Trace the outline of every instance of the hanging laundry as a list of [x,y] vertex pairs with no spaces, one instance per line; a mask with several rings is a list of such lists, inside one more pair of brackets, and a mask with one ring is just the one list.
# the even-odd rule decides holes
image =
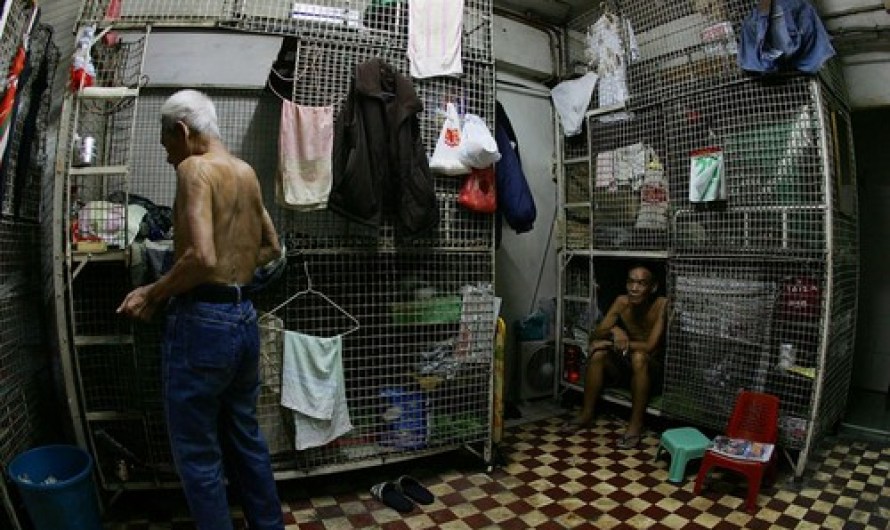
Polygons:
[[455,76],[463,73],[461,39],[462,41],[464,0],[411,0],[408,4],[408,46],[407,53],[410,63],[410,75],[415,78],[426,78],[440,76]]
[[563,81],[556,85],[551,91],[551,97],[556,111],[560,118],[565,136],[570,137],[579,134],[582,130],[582,126],[585,115],[590,105],[592,95],[599,78],[597,74],[589,72],[581,78]]
[[774,73],[784,70],[796,70],[810,74],[818,72],[826,61],[835,55],[829,36],[816,10],[811,3],[805,0],[760,0],[749,15],[742,21],[738,59],[738,64],[743,70],[759,73]]
[[663,231],[667,229],[669,202],[668,183],[663,166],[654,151],[650,148],[648,161],[640,192],[641,203],[635,226],[639,229],[649,229]]
[[293,410],[295,429],[295,449],[301,450],[324,445],[353,429],[347,406],[342,359],[342,336],[322,338],[284,330],[284,350],[281,377],[281,405]]
[[[599,75],[598,108],[623,105],[629,97],[627,85],[627,70],[628,62],[636,62],[640,58],[639,48],[630,21],[607,12],[590,26],[587,33],[585,54],[590,68]],[[627,118],[626,112],[599,117],[600,121],[614,121]]]
[[495,138],[501,157],[495,166],[496,180],[495,184],[498,216],[498,230],[500,230],[500,222],[501,216],[505,219],[510,227],[518,234],[532,230],[536,216],[536,204],[521,164],[519,148],[514,130],[508,116],[500,102],[496,101],[495,114]]
[[328,202],[329,209],[354,221],[374,227],[379,227],[384,212],[395,214],[396,228],[404,234],[417,235],[438,226],[439,213],[435,190],[420,129],[418,114],[424,109],[410,80],[378,57],[355,67],[346,101],[336,118],[333,157],[333,183]]
[[612,189],[616,187],[617,183],[615,173],[615,152],[610,150],[601,152],[597,154],[595,168],[595,188],[608,188]]
[[332,157],[334,137],[334,106],[313,107],[298,105],[289,101],[282,101],[279,138],[279,164],[278,179],[276,183],[276,199],[279,205],[305,211],[326,208],[332,184]]

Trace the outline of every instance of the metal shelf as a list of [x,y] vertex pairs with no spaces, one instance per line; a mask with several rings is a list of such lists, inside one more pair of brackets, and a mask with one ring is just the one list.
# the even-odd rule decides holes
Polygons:
[[72,251],[72,259],[75,263],[88,262],[102,262],[125,261],[128,259],[128,249],[113,249],[102,252],[86,252]]
[[640,259],[667,259],[670,254],[666,251],[640,250],[602,250],[594,249],[590,251],[589,255],[593,257],[633,258]]
[[69,175],[74,176],[99,176],[120,175],[128,173],[128,166],[124,165],[115,165],[113,166],[98,166],[76,167],[71,167],[69,170]]
[[134,98],[139,95],[139,88],[115,87],[99,87],[93,86],[80,89],[77,93],[77,97],[81,99],[93,99],[112,100],[130,98]]
[[[621,392],[613,388],[605,388],[602,392],[600,398],[605,401],[630,408],[632,405],[630,399]],[[649,404],[646,409],[646,413],[653,416],[663,416],[662,408],[651,405],[651,399]],[[560,381],[561,385],[568,389],[584,393],[584,387],[581,385]]]
[[131,345],[135,343],[133,336],[129,335],[120,334],[118,335],[80,335],[74,337],[74,343],[76,347],[90,346]]

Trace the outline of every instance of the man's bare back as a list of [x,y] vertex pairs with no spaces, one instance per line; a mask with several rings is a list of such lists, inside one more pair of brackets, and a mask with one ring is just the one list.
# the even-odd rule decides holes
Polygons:
[[190,222],[190,207],[193,215],[198,215],[212,222],[213,248],[215,252],[215,264],[206,277],[207,283],[244,284],[249,282],[255,269],[260,264],[260,252],[263,230],[264,209],[256,175],[248,164],[226,153],[206,153],[186,158],[177,169],[179,191],[174,211],[174,226],[176,259],[187,249],[198,246],[198,239],[207,236],[203,223]]

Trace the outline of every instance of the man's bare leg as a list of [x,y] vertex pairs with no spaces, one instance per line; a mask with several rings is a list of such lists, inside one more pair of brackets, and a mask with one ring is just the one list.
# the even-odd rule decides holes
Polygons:
[[583,403],[582,409],[576,423],[583,425],[589,425],[592,421],[596,403],[603,386],[604,373],[606,368],[606,359],[608,354],[608,350],[597,350],[592,355],[589,361],[585,376]]
[[639,436],[642,432],[645,412],[650,390],[650,380],[648,370],[648,359],[646,354],[641,352],[633,352],[632,362],[633,374],[631,380],[631,387],[632,405],[630,421],[626,433],[627,436]]

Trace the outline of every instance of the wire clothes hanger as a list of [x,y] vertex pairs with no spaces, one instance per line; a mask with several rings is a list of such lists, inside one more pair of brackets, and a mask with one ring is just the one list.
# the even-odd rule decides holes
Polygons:
[[[299,254],[307,281],[307,288],[291,295],[283,302],[269,311],[259,319],[262,320],[271,316],[299,297],[309,294],[314,295],[322,299],[351,321],[352,327],[345,332],[337,334],[339,336],[345,336],[354,332],[360,329],[360,323],[356,318],[327,296],[321,292],[314,289],[312,285],[312,280],[309,273],[307,261],[303,255]],[[278,331],[287,331],[284,329],[270,324],[262,323],[261,326],[267,329]]]

